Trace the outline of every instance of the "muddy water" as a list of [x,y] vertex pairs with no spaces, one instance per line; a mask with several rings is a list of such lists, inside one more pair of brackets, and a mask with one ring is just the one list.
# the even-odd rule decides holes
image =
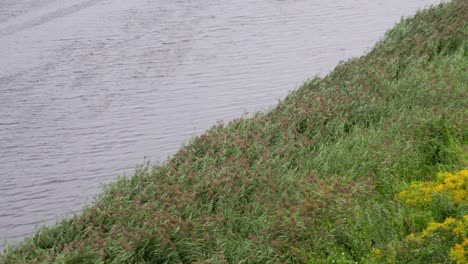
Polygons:
[[131,174],[134,166],[146,157],[153,161],[163,161],[191,137],[202,132],[219,120],[227,121],[246,113],[267,109],[309,77],[326,74],[341,60],[361,55],[370,49],[401,16],[413,14],[419,8],[439,1],[433,0],[382,0],[378,1],[298,0],[191,0],[183,1],[161,0],[0,0],[0,240],[16,241],[32,233],[37,225],[54,223],[56,218],[78,212],[86,202],[91,204],[101,184],[110,182],[118,175]]

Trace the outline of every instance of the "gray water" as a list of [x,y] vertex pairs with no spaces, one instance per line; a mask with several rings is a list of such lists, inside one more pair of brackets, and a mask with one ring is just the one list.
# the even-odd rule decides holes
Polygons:
[[32,233],[37,225],[53,224],[57,218],[79,212],[85,203],[91,204],[101,185],[112,181],[119,175],[131,175],[134,167],[146,159],[157,162],[163,161],[190,138],[201,133],[220,120],[228,121],[245,114],[268,109],[310,77],[326,75],[341,60],[362,55],[369,50],[400,17],[412,14],[427,5],[439,2],[435,0],[356,0],[350,1],[326,0],[131,0],[0,0],[0,241],[15,242]]

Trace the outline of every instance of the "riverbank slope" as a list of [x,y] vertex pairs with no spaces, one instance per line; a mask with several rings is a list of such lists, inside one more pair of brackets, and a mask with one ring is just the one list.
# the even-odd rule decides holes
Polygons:
[[[385,38],[366,56],[343,63],[323,79],[314,79],[292,93],[273,110],[247,118],[241,118],[226,125],[220,124],[190,142],[164,164],[156,166],[143,165],[132,178],[123,178],[106,188],[94,206],[85,209],[81,215],[40,230],[17,247],[10,247],[0,259],[0,263],[56,262],[61,263],[277,263],[281,262],[298,263],[363,263],[393,262],[412,263],[445,262],[462,260],[468,223],[463,222],[463,216],[467,214],[466,173],[456,173],[467,166],[468,131],[466,121],[467,61],[466,44],[468,10],[463,0],[452,2],[420,12],[413,18],[403,20],[386,34]],[[431,225],[444,225],[448,218],[457,230],[448,243]],[[446,179],[455,179],[459,185],[444,185]],[[447,171],[452,173],[435,176],[440,171]]]

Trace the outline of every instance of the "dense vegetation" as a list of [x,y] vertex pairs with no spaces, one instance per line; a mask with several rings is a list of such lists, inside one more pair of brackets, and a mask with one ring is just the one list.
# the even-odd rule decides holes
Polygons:
[[226,125],[219,124],[185,146],[165,163],[157,166],[145,165],[139,167],[132,178],[123,178],[107,187],[93,206],[85,209],[81,215],[60,222],[53,227],[43,228],[16,247],[8,247],[0,263],[324,263],[467,263],[468,201],[466,186],[468,179],[466,168],[468,160],[467,98],[468,64],[466,47],[468,14],[465,0],[454,1],[419,12],[415,17],[403,20],[386,34],[385,38],[367,55],[341,64],[325,78],[312,80],[293,92],[273,110],[247,118],[241,118]]

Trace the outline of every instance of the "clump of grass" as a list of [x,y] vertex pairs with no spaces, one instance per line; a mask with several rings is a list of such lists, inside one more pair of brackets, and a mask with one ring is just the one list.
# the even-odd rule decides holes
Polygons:
[[0,261],[6,263],[297,263],[359,262],[370,263],[388,262],[415,263],[448,262],[457,258],[464,241],[438,254],[430,254],[435,249],[422,245],[414,245],[407,240],[408,235],[422,233],[428,226],[428,218],[440,224],[455,211],[462,209],[442,196],[431,210],[417,213],[408,205],[395,198],[396,194],[415,181],[431,181],[437,171],[457,171],[466,167],[468,132],[466,124],[466,99],[467,67],[466,44],[468,12],[464,1],[456,0],[420,12],[412,18],[404,19],[367,55],[339,65],[325,78],[312,80],[293,92],[273,110],[214,127],[182,148],[163,165],[155,166],[148,164],[139,167],[133,177],[121,179],[107,187],[93,206],[85,209],[81,215],[61,221],[54,226],[43,228],[17,246],[8,246]]

